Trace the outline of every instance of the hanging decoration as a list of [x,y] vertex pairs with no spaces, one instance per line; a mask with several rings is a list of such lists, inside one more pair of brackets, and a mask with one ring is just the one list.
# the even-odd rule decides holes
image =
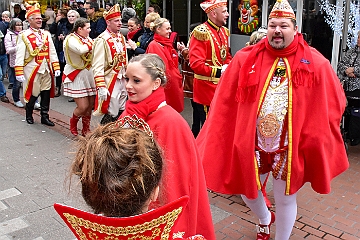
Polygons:
[[[329,0],[321,0],[319,2],[321,10],[325,12],[325,20],[326,22],[334,32],[334,33],[338,35],[342,38],[342,32],[344,20],[345,12],[344,14],[346,1],[343,1],[343,5],[341,6],[336,5],[329,3]],[[360,29],[360,4],[355,4],[352,2],[350,2],[350,7],[349,20],[348,29],[347,46],[352,48],[353,44],[353,39],[356,42],[358,32]]]
[[257,29],[259,22],[259,17],[257,16],[258,10],[258,4],[257,0],[241,0],[238,9],[240,12],[240,16],[238,20],[238,27],[241,33],[249,34],[253,32],[253,31]]

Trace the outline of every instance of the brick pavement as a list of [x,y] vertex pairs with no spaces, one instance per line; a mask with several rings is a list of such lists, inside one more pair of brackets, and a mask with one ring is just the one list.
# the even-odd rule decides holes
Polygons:
[[[7,104],[0,102],[1,137],[0,143],[0,240],[17,239],[75,239],[52,208],[53,202],[61,202],[75,207],[86,208],[79,194],[71,192],[70,196],[63,182],[67,180],[66,173],[69,165],[74,140],[68,130],[69,110],[66,114],[59,108],[50,111],[50,115],[57,125],[53,129],[40,124],[37,111],[34,125],[28,125],[24,120],[24,109],[17,108],[11,104]],[[360,167],[360,146],[349,148],[350,169],[332,181],[332,193],[325,195],[320,195],[314,192],[307,183],[298,193],[298,215],[291,239],[360,239],[360,187],[358,187]],[[209,197],[217,239],[255,239],[255,217],[245,205],[239,196],[218,194],[209,192]],[[67,101],[60,98],[52,100],[52,105],[56,105],[56,101],[62,101],[57,105],[62,105]],[[273,203],[273,197],[270,183],[269,185],[268,196]],[[273,231],[276,227],[276,223],[272,227]],[[93,124],[98,124],[96,119]]]

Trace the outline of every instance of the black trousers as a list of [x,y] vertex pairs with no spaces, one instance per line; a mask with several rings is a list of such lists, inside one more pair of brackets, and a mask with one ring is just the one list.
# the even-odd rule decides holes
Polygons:
[[191,103],[193,110],[193,115],[192,132],[195,138],[196,138],[200,131],[200,130],[205,122],[207,115],[207,114],[211,107],[194,102],[191,98]]

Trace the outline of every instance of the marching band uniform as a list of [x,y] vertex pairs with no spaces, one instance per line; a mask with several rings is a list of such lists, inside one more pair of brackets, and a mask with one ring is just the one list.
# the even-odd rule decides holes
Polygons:
[[[53,122],[49,120],[49,114],[50,98],[54,96],[54,90],[55,88],[53,79],[54,75],[57,76],[60,74],[60,69],[57,55],[50,33],[41,29],[37,29],[30,27],[30,28],[20,33],[17,40],[17,51],[15,65],[15,74],[18,80],[24,82],[24,99],[26,103],[26,122],[33,125],[34,121],[32,115],[36,99],[40,94],[41,98],[41,123],[50,126],[54,126]],[[40,10],[38,4],[35,4],[26,14],[27,19],[33,15],[40,15]]]
[[[69,97],[78,98],[92,96],[96,95],[96,89],[93,74],[91,67],[91,63],[92,51],[93,40],[89,37],[85,38],[81,36],[74,32],[67,36],[64,42],[64,51],[66,63],[63,74],[64,90],[64,95]],[[84,136],[90,129],[90,125],[91,115],[85,116],[77,116],[76,117],[74,113],[73,116],[70,120],[70,130],[76,129],[77,123],[81,117],[82,118],[83,130],[82,131]]]
[[[193,88],[193,113],[200,122],[200,126],[197,124],[193,125],[192,131],[195,137],[199,132],[201,127],[204,123],[206,119],[208,111],[223,70],[224,70],[231,61],[232,57],[229,51],[229,45],[228,41],[229,35],[229,31],[226,27],[215,25],[209,18],[205,23],[201,24],[194,29],[189,40],[189,60],[191,69],[194,71]],[[207,14],[219,7],[227,6],[227,1],[223,0],[217,0],[215,1],[206,1],[200,4],[201,7]]]
[[[123,78],[123,75],[125,71],[124,67],[127,65],[128,60],[124,36],[120,33],[111,32],[108,28],[96,38],[93,48],[93,58],[92,62],[93,70],[96,86],[98,88],[97,97],[95,101],[95,110],[93,115],[98,116],[105,114],[100,123],[106,123],[110,121],[115,121],[120,114],[125,108],[125,104],[127,97],[127,93],[125,87],[126,84]],[[117,3],[109,11],[104,13],[104,19],[109,20],[116,18],[121,17],[121,12]],[[107,96],[105,101],[100,97],[105,89]]]
[[[228,39],[229,35],[229,30],[225,27],[216,26],[209,18],[206,22],[200,25],[195,28],[190,39],[189,57],[190,61],[190,66],[194,71],[194,91],[193,93],[194,101],[203,105],[210,106],[215,91],[221,75],[222,66],[229,64],[232,58],[229,49]],[[218,7],[227,5],[227,1],[221,1],[217,0],[212,4],[204,1],[201,6],[204,11],[208,13]]]

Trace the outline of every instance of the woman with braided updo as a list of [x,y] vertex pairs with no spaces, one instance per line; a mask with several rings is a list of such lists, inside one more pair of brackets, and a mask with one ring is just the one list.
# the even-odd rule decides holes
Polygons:
[[90,30],[90,21],[84,18],[80,18],[75,21],[72,33],[68,35],[64,41],[64,52],[66,63],[63,74],[64,88],[64,95],[74,98],[77,107],[74,110],[73,115],[70,119],[70,131],[74,136],[78,136],[77,124],[80,118],[82,118],[82,135],[87,134],[90,130],[90,125],[92,109],[95,101],[96,90],[94,78],[91,66],[91,61],[93,40],[89,36]]
[[103,215],[109,217],[127,217],[147,212],[150,202],[156,200],[159,190],[158,186],[162,175],[162,157],[161,150],[151,136],[141,130],[119,127],[115,123],[111,123],[104,126],[99,126],[91,133],[84,138],[80,138],[78,142],[78,149],[71,168],[71,173],[79,176],[82,188],[82,195],[87,204],[93,209],[94,213]]
[[206,239],[211,240],[215,239],[214,229],[212,221],[202,164],[199,160],[198,152],[196,147],[195,140],[187,123],[178,112],[168,105],[165,95],[164,86],[167,81],[165,70],[165,65],[162,59],[156,54],[142,54],[131,59],[126,69],[125,78],[127,82],[126,87],[128,95],[128,100],[126,103],[125,110],[119,118],[136,116],[136,117],[144,120],[149,126],[153,133],[155,138],[164,152],[164,168],[163,177],[160,184],[160,189],[159,200],[160,204],[165,204],[173,201],[185,195],[190,197],[188,205],[184,209],[175,228],[175,232],[185,232],[184,237],[188,237],[196,234],[202,234]]
[[166,76],[168,80],[167,84],[164,86],[166,99],[167,103],[177,111],[182,112],[184,108],[184,98],[182,84],[182,76],[179,70],[178,55],[176,50],[174,49],[172,40],[170,40],[171,28],[169,21],[165,18],[158,18],[152,23],[150,27],[154,34],[154,41],[151,42],[147,48],[146,53],[153,53],[159,55],[164,62],[166,70],[165,69]]

